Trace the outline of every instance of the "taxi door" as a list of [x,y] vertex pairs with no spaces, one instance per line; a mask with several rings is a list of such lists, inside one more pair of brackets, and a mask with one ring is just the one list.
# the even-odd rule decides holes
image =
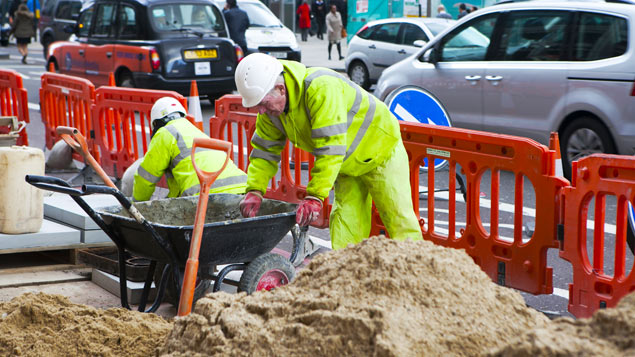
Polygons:
[[97,87],[108,84],[109,77],[109,73],[114,71],[114,60],[115,20],[115,16],[117,7],[117,3],[113,2],[99,3],[96,8],[96,13],[93,26],[85,50],[84,72],[84,77],[92,81],[96,88]]

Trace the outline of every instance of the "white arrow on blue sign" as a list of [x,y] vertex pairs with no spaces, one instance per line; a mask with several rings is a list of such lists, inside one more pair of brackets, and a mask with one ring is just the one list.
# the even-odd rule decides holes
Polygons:
[[[400,120],[408,122],[416,122],[435,125],[452,127],[451,122],[448,114],[440,102],[432,95],[428,92],[422,89],[414,87],[404,87],[392,93],[388,101],[388,106],[390,111]],[[439,169],[447,165],[447,160],[435,159],[434,168]],[[424,167],[427,167],[427,163],[424,159]]]

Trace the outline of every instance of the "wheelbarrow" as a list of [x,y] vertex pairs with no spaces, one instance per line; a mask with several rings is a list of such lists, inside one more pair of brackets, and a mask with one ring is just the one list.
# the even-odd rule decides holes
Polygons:
[[[74,188],[67,182],[56,177],[26,175],[26,181],[38,188],[68,194],[86,212],[117,246],[119,261],[121,306],[130,309],[127,299],[126,254],[133,254],[151,260],[138,310],[145,311],[153,278],[158,285],[157,292],[153,305],[145,312],[154,312],[159,306],[167,289],[172,296],[178,298],[181,288],[182,276],[188,257],[194,226],[185,223],[194,222],[197,208],[198,197],[180,197],[132,204],[120,191],[112,187],[92,185],[83,185],[80,189]],[[239,270],[243,271],[237,290],[249,293],[258,290],[268,290],[288,283],[294,277],[295,269],[291,262],[296,262],[303,242],[306,238],[306,229],[300,230],[295,224],[296,205],[280,201],[264,199],[258,217],[242,218],[238,207],[242,196],[231,194],[210,194],[202,233],[197,276],[199,277],[194,296],[195,300],[202,295],[214,279],[213,291],[217,292],[229,272]],[[93,210],[82,197],[94,193],[112,194],[122,206],[114,206]],[[279,255],[269,253],[291,229],[293,237],[293,250],[289,260]],[[157,264],[165,264],[159,278],[153,277]],[[214,266],[228,264],[214,277]],[[76,130],[71,133],[82,142],[83,138]]]

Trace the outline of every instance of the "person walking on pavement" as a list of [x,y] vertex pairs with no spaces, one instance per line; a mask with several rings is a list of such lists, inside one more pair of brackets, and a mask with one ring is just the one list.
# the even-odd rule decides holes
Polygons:
[[323,0],[315,0],[311,6],[311,11],[313,15],[317,25],[317,39],[323,39],[324,32],[325,28],[326,6]]
[[223,13],[228,25],[230,36],[230,38],[240,46],[243,51],[244,55],[247,55],[249,50],[246,42],[245,33],[248,28],[249,28],[250,24],[248,16],[246,12],[237,6],[236,0],[226,0],[226,4]]
[[303,0],[301,4],[298,8],[296,12],[299,16],[299,26],[301,30],[301,38],[303,42],[306,42],[308,37],[308,33],[311,27],[311,17],[310,19],[311,13],[310,8],[306,0]]
[[[171,97],[163,97],[156,101],[151,110],[151,118],[152,134],[149,147],[134,176],[133,193],[133,201],[145,201],[151,198],[157,184],[165,172],[169,190],[168,197],[177,197],[198,195],[200,191],[199,180],[192,163],[191,150],[194,138],[199,137],[206,137],[206,135],[186,119],[186,111],[179,101]],[[245,192],[247,175],[230,160],[225,168],[211,187],[210,193],[231,193],[240,194]],[[213,172],[219,170],[224,163],[227,153],[220,151],[203,149],[196,154],[196,164],[201,170]]]
[[451,19],[452,19],[452,15],[446,12],[445,6],[442,4],[440,4],[437,9],[438,13],[436,17],[438,18]]
[[26,60],[28,53],[28,45],[31,41],[31,37],[35,36],[34,25],[34,15],[28,8],[26,4],[22,3],[19,6],[13,17],[13,24],[11,32],[16,37],[17,47],[19,52],[22,56],[22,63],[27,64]]
[[258,211],[269,181],[277,172],[281,153],[288,139],[295,146],[312,153],[316,159],[306,191],[307,195],[299,204],[296,211],[296,222],[303,227],[316,220],[322,209],[323,201],[334,187],[335,198],[330,216],[330,231],[333,249],[345,248],[350,243],[356,244],[369,236],[371,225],[371,210],[373,201],[391,238],[399,240],[422,240],[422,233],[413,208],[410,184],[409,160],[402,141],[398,122],[385,104],[337,72],[321,67],[308,68],[302,64],[294,61],[278,60],[261,52],[244,57],[235,70],[236,85],[244,107],[256,109],[258,113],[255,132],[251,140],[252,148],[248,172],[247,193],[240,204],[241,213],[246,217],[253,217]]
[[337,12],[339,12],[341,16],[343,28],[347,29],[347,14],[348,8],[347,1],[345,0],[331,0],[329,3],[329,9],[331,5],[335,5],[337,9]]
[[337,49],[340,61],[344,58],[341,53],[341,34],[343,26],[341,16],[337,9],[336,5],[331,5],[330,11],[325,20],[327,29],[327,37],[329,42],[328,47],[328,59],[331,60],[331,55],[332,45],[336,44]]

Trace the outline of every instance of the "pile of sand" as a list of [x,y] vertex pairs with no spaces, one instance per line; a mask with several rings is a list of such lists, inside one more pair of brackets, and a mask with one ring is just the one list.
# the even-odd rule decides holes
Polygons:
[[157,348],[163,344],[172,324],[155,314],[145,314],[120,308],[103,310],[83,305],[73,304],[65,297],[57,295],[27,293],[4,303],[0,303],[0,356],[150,356],[155,354]]
[[635,356],[635,294],[630,294],[622,299],[616,308],[598,310],[592,318],[575,320],[565,317],[556,319],[551,323],[539,328],[527,332],[510,341],[508,345],[492,352],[489,356],[604,356],[608,357],[623,356]]
[[259,292],[250,296],[244,295],[212,294],[198,301],[194,314],[177,320],[162,353],[177,356],[207,355],[334,356],[348,355],[363,356],[477,355],[499,346],[525,331],[545,326],[549,321],[544,315],[526,307],[523,299],[517,292],[495,285],[463,251],[436,246],[429,242],[400,242],[379,238],[371,238],[356,246],[316,257],[297,277],[293,284],[270,292]]

